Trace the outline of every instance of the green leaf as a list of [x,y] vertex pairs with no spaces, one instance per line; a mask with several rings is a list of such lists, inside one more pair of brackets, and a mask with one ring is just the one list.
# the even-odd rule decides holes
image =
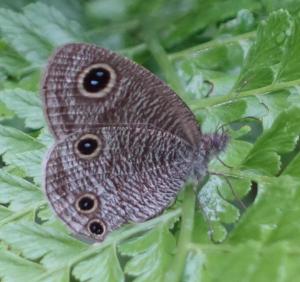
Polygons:
[[40,98],[36,96],[36,94],[31,92],[20,89],[15,89],[13,90],[8,90],[0,91],[0,100],[5,104],[7,108],[16,113],[17,116],[25,120],[25,126],[28,128],[38,129],[44,126],[44,120],[42,111],[41,106]]
[[264,6],[267,10],[269,12],[283,8],[288,10],[291,13],[296,13],[299,11],[300,7],[300,3],[296,0],[283,1],[279,0],[263,0],[260,2],[262,2]]
[[211,48],[203,48],[200,46],[197,48],[188,49],[183,52],[175,53],[171,58],[174,64],[178,74],[185,88],[187,101],[191,101],[191,105],[195,105],[192,101],[208,96],[223,95],[229,92],[232,88],[236,80],[237,72],[243,63],[244,51],[245,46],[249,45],[249,41],[241,40],[236,42],[231,42],[231,44],[212,44]]
[[294,149],[295,146],[298,139],[298,135],[300,130],[300,110],[297,108],[293,108],[289,110],[282,112],[276,119],[273,124],[271,128],[265,131],[263,135],[259,138],[251,150],[246,157],[243,166],[249,168],[254,169],[263,173],[269,174],[273,175],[277,173],[280,167],[280,157],[277,153],[286,153]]
[[136,281],[161,281],[163,278],[171,259],[171,255],[175,247],[175,242],[174,238],[169,231],[169,224],[164,224],[138,237],[132,239],[122,244],[119,248],[120,254],[132,257],[125,267],[125,272],[130,275],[139,277],[134,280]]
[[77,22],[67,19],[60,11],[53,7],[37,2],[28,6],[24,8],[24,14],[26,18],[30,20],[34,30],[37,36],[46,40],[53,46],[59,46],[67,43],[74,42],[78,42],[83,40],[84,33],[80,26]]
[[5,154],[4,159],[8,164],[14,158],[14,154],[34,150],[40,149],[44,147],[44,145],[39,142],[34,138],[29,135],[26,134],[19,130],[13,128],[2,126],[0,124],[0,154],[6,153]]
[[299,216],[300,210],[297,204],[300,196],[299,189],[298,190],[300,182],[288,176],[278,178],[259,183],[259,187],[257,199],[253,205],[248,211],[231,234],[228,242],[234,242],[235,244],[242,243],[248,240],[254,240],[268,244],[284,241],[292,246],[299,243],[300,225],[296,218]]
[[32,64],[35,65],[40,65],[45,62],[51,51],[55,47],[66,43],[82,41],[80,34],[82,34],[80,27],[76,22],[67,20],[61,12],[52,7],[47,6],[41,3],[36,3],[25,7],[23,13],[18,13],[5,9],[0,9],[0,29],[3,35],[3,38]]
[[1,205],[0,206],[0,221],[12,215],[12,211],[5,207]]
[[24,257],[32,260],[41,259],[41,263],[46,267],[51,269],[65,264],[67,262],[75,255],[83,251],[87,248],[87,245],[53,228],[45,227],[35,224],[29,224],[25,222],[21,222],[19,223],[7,224],[0,228],[0,238],[15,248],[21,251]]
[[123,271],[120,266],[116,252],[115,246],[111,245],[113,246],[108,247],[103,250],[98,254],[91,258],[85,260],[81,262],[75,266],[72,272],[77,279],[81,281],[91,281],[89,282],[105,281],[109,282],[120,281],[120,282],[124,281],[124,276]]
[[300,42],[300,19],[298,18],[295,23],[292,30],[290,31],[285,31],[291,33],[290,37],[287,44],[288,44],[281,62],[281,66],[277,78],[278,81],[286,81],[295,80],[299,79],[300,73],[300,64],[298,59],[300,54],[300,50],[296,47],[299,46]]
[[280,62],[284,52],[288,40],[291,36],[293,25],[292,17],[285,11],[281,10],[271,14],[267,21],[262,23],[258,28],[256,41],[249,51],[248,55],[237,82],[234,89],[239,92],[251,89],[259,88],[271,84],[274,79],[274,69]]
[[[271,127],[274,121],[282,111],[284,108],[285,110],[293,106],[300,106],[300,105],[297,105],[297,102],[299,94],[295,91],[292,91],[292,89],[289,90],[279,91],[264,95],[255,97],[264,105],[266,112],[261,118],[263,125],[264,129],[267,129]],[[294,102],[291,101],[294,100]]]
[[246,110],[247,105],[245,101],[241,100],[233,102],[221,104],[214,107],[210,107],[201,111],[196,112],[197,118],[203,121],[201,125],[204,132],[213,132],[219,129],[221,125],[226,125],[243,117]]
[[[215,242],[220,242],[224,240],[227,234],[224,224],[233,224],[239,219],[240,215],[238,208],[242,208],[240,202],[242,198],[249,191],[251,182],[249,180],[230,178],[226,176],[218,176],[212,175],[198,195],[198,200],[200,205],[201,211],[205,217],[210,228],[209,232]],[[237,202],[237,208],[233,203]]]
[[14,158],[10,159],[9,163],[21,169],[25,172],[27,177],[32,177],[37,184],[41,184],[42,180],[42,166],[43,158],[45,154],[45,149],[40,149],[42,150],[37,150],[26,152],[15,154]]
[[1,121],[12,118],[14,116],[13,112],[8,109],[7,108],[1,101],[0,104],[0,121]]
[[44,270],[42,266],[37,263],[31,262],[14,254],[7,251],[1,250],[0,255],[0,276],[5,282],[26,281],[32,281],[38,276],[42,274]]
[[236,13],[242,9],[248,9],[254,11],[260,7],[260,4],[256,1],[243,0],[239,1],[230,0],[226,1],[218,0],[213,0],[211,1],[200,1],[202,2],[195,1],[194,7],[185,16],[178,19],[173,23],[174,27],[169,29],[164,30],[164,36],[167,43],[168,41],[168,45],[179,43],[183,39],[204,28],[208,25],[212,26],[220,21],[230,18],[236,15]]
[[18,77],[19,76],[21,71],[25,69],[29,65],[27,61],[21,56],[12,48],[6,44],[2,39],[0,42],[0,70],[4,72],[4,73],[14,77]]
[[205,260],[205,255],[200,250],[199,254],[198,252],[189,252],[187,256],[186,261],[183,279],[183,282],[196,282],[201,281],[202,275],[202,268],[204,264]]
[[4,40],[8,43],[13,47],[30,62],[33,64],[41,64],[47,57],[51,49],[51,45],[46,41],[41,38],[39,38],[31,28],[31,23],[29,19],[25,16],[19,13],[14,12],[10,10],[4,9],[0,9],[0,27]]
[[282,174],[292,176],[298,178],[296,177],[300,177],[300,156],[299,151],[296,155],[288,165],[285,169]]
[[218,33],[223,35],[224,36],[232,35],[236,35],[244,33],[249,32],[254,29],[254,28],[256,24],[255,20],[254,15],[250,10],[244,9],[239,11],[238,12],[236,18],[233,19],[221,24]]
[[25,180],[21,178],[7,173],[0,169],[0,202],[6,204],[10,204],[9,207],[12,210],[17,211],[27,207],[35,203],[42,201],[43,197],[41,190],[36,186]]
[[0,7],[13,9],[16,10],[20,9],[24,6],[30,3],[33,0],[16,0],[12,2],[13,1],[6,0],[2,0],[0,6]]
[[[236,167],[240,165],[244,160],[244,157],[250,152],[253,147],[254,146],[250,143],[242,140],[230,140],[229,143],[224,151],[220,155],[220,159],[228,166]],[[218,160],[217,159],[213,159],[209,166],[209,170],[214,173],[214,169],[218,169],[224,167],[224,165]]]

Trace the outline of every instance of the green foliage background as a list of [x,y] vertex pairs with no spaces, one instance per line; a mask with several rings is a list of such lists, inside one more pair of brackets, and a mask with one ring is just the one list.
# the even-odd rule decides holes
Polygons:
[[[0,151],[1,157],[0,184],[0,277],[4,282],[51,281],[183,281],[187,282],[234,281],[299,281],[300,249],[300,156],[297,142],[300,128],[300,0],[174,0],[170,1],[116,0],[48,0],[39,1],[23,0],[0,0]],[[145,223],[127,226],[113,233],[101,244],[89,245],[74,238],[55,217],[49,208],[41,189],[41,161],[52,140],[46,129],[39,96],[39,82],[42,69],[54,48],[68,42],[92,42],[112,49],[139,62],[159,75],[181,96],[194,112],[204,132],[212,132],[222,125],[226,125],[231,139],[227,149],[220,157],[227,165],[212,159],[209,170],[213,173],[196,196],[191,189],[185,189],[173,206],[160,216]],[[242,198],[247,207],[242,209],[237,198]]]

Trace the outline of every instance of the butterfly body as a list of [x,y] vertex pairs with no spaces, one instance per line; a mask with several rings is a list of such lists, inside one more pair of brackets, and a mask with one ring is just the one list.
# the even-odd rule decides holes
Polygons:
[[43,81],[42,90],[45,113],[51,130],[56,140],[46,159],[45,166],[45,191],[51,205],[56,213],[70,228],[75,233],[97,241],[103,240],[106,234],[129,222],[142,222],[162,212],[174,199],[189,177],[200,179],[206,172],[206,168],[212,147],[210,138],[202,134],[193,115],[173,91],[155,76],[140,66],[106,49],[84,44],[69,44],[58,50],[50,60]]

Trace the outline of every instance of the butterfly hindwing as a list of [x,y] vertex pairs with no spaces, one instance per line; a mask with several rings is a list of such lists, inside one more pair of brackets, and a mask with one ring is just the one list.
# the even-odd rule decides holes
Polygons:
[[[79,151],[74,150],[74,144],[88,134],[82,132],[78,132],[69,136],[53,147],[46,165],[46,193],[54,210],[65,223],[71,227],[75,233],[101,240],[107,232],[111,231],[126,223],[144,221],[162,212],[175,198],[187,177],[192,166],[193,152],[192,147],[180,138],[166,132],[140,127],[120,127],[106,127],[89,131],[88,136],[97,136],[100,148],[91,159],[82,158]],[[78,206],[78,200],[85,195],[95,198],[96,208],[88,212]],[[89,221],[97,219],[105,226],[105,232],[98,237],[91,233],[88,228]]]

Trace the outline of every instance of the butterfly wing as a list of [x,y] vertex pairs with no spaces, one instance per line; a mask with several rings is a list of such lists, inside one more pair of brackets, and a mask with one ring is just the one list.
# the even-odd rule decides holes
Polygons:
[[[192,167],[193,149],[189,144],[182,139],[167,132],[145,127],[110,126],[88,131],[89,136],[97,136],[100,150],[90,159],[83,158],[74,148],[74,144],[87,132],[77,132],[68,136],[54,147],[50,153],[46,166],[46,177],[45,181],[46,193],[54,210],[59,216],[75,233],[101,241],[107,233],[128,222],[139,222],[144,221],[162,212],[174,199],[186,180]],[[90,229],[91,222],[98,222],[103,232],[96,234]],[[85,197],[90,197],[94,203],[87,209],[79,201]]]
[[[163,82],[147,70],[133,62],[106,49],[86,44],[68,44],[59,49],[50,60],[43,80],[42,91],[46,116],[53,134],[59,139],[65,136],[83,128],[97,128],[104,125],[137,124],[147,124],[159,129],[165,130],[182,138],[193,144],[198,145],[200,136],[199,128],[192,113],[174,92]],[[85,91],[87,86],[83,78],[94,66],[108,70],[109,80],[106,89],[99,94],[90,88],[91,92]],[[100,83],[107,82],[104,77]],[[97,82],[91,78],[91,83]]]
[[201,133],[193,115],[175,93],[159,79],[139,65],[108,50],[91,45],[81,44],[69,44],[59,49],[50,60],[44,76],[42,91],[45,112],[49,126],[57,141],[45,161],[45,188],[47,196],[54,210],[65,223],[77,234],[101,241],[107,233],[130,221],[144,221],[163,211],[174,199],[195,166],[195,159],[205,167],[205,155],[199,147]]

